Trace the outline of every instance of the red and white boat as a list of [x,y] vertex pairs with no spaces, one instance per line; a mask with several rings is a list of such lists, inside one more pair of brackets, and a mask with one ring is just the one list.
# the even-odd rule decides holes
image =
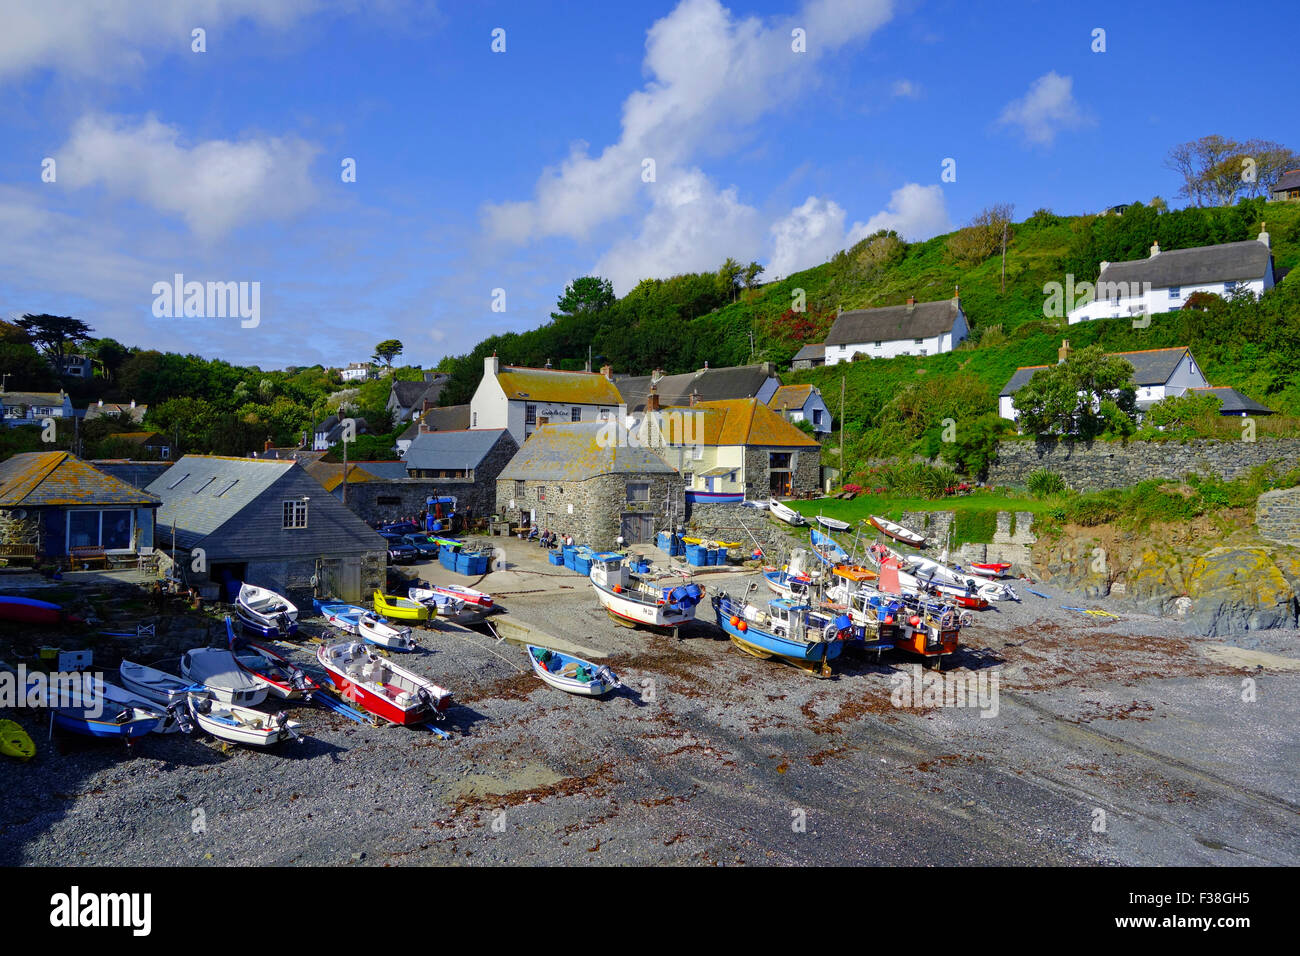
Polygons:
[[494,601],[491,595],[481,591],[455,584],[432,584],[429,589],[434,592],[443,594],[460,600],[467,604],[486,610],[494,607]]
[[897,541],[919,548],[924,546],[926,541],[925,537],[910,530],[896,523],[879,516],[873,515],[868,518],[870,524],[878,530]]
[[364,643],[354,641],[320,645],[317,650],[317,658],[335,688],[346,701],[395,724],[406,725],[420,724],[439,718],[452,704],[452,692],[419,675],[380,656]]
[[237,665],[256,681],[265,685],[273,696],[288,700],[309,700],[313,691],[319,686],[298,667],[270,648],[251,642],[244,642],[233,648]]
[[995,578],[1002,577],[1012,567],[1011,563],[971,563],[963,566],[972,573],[987,577]]

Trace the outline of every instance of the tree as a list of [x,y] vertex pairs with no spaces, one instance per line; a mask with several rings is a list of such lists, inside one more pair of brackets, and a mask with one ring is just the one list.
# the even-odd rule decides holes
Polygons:
[[600,313],[610,308],[616,300],[611,281],[595,276],[585,276],[574,280],[566,286],[564,292],[557,300],[557,312],[550,313],[553,319],[558,319],[564,316],[574,316],[586,313]]
[[93,329],[86,323],[68,316],[29,313],[24,315],[15,324],[27,334],[31,342],[40,349],[53,364],[59,377],[63,375],[64,360],[70,347],[88,341]]
[[954,431],[954,440],[940,444],[939,454],[944,461],[963,474],[978,477],[986,475],[989,467],[996,458],[999,444],[1008,427],[1009,423],[996,412],[989,412],[972,420],[958,423]]
[[1135,393],[1132,383],[1133,365],[1120,358],[1106,355],[1101,346],[1093,345],[1076,350],[1063,362],[1035,372],[1030,381],[1015,393],[1012,402],[1018,413],[1020,427],[1030,434],[1067,436],[1088,440],[1108,431],[1116,434],[1119,415],[1131,420],[1136,410]]
[[758,277],[765,271],[764,267],[755,261],[751,261],[744,269],[742,275],[743,284],[746,289],[754,289],[758,284]]
[[985,260],[1001,247],[1005,229],[1007,242],[1012,238],[1010,226],[1015,205],[1002,203],[985,208],[971,222],[968,226],[954,233],[948,240],[947,249],[954,260],[963,265],[977,265]]
[[1241,196],[1268,196],[1280,175],[1300,162],[1300,156],[1281,144],[1266,140],[1256,139],[1240,142],[1217,135],[1210,135],[1172,147],[1163,165],[1179,174],[1184,181],[1179,193],[1196,206],[1231,205]]
[[730,300],[734,301],[741,277],[744,270],[734,258],[728,257],[718,271],[718,280]]
[[403,352],[404,347],[402,341],[395,339],[382,340],[375,348],[374,360],[386,366],[391,371],[394,359]]

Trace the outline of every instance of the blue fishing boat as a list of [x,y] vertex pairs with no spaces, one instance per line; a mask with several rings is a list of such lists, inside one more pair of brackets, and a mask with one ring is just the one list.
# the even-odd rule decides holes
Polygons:
[[829,662],[840,656],[845,642],[853,636],[851,620],[848,615],[818,610],[796,600],[781,598],[770,600],[765,607],[736,599],[723,591],[712,598],[717,624],[739,648],[759,658],[779,658],[821,677],[828,677],[831,673]]
[[[92,677],[87,677],[50,691],[47,703],[51,710],[54,725],[63,730],[80,735],[101,738],[123,739],[129,744],[133,739],[161,729],[169,714],[160,706],[136,699],[124,689]],[[29,678],[28,695],[35,693],[35,687]]]
[[340,602],[341,603],[320,603],[316,609],[328,623],[348,634],[357,634],[361,619],[371,613],[368,609]]
[[833,565],[849,562],[849,555],[830,535],[810,528],[810,536],[814,552],[825,564]]

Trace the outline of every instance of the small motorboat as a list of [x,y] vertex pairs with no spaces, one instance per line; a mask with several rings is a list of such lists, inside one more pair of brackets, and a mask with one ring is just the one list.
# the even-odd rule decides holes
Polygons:
[[373,614],[366,614],[360,620],[357,633],[367,642],[391,650],[405,652],[413,651],[417,646],[410,628],[397,628]]
[[872,515],[868,520],[871,525],[892,539],[914,547],[921,548],[925,546],[926,541],[925,537],[883,517]]
[[[59,688],[56,699],[48,700],[54,725],[68,732],[91,737],[125,739],[128,744],[134,739],[161,729],[171,718],[168,712],[158,705],[136,699],[124,689],[92,677]],[[29,682],[29,695],[35,690]]]
[[123,685],[128,691],[154,703],[168,705],[177,701],[184,701],[186,692],[194,688],[194,682],[186,680],[169,673],[124,659],[119,666],[119,674]]
[[80,621],[78,617],[68,615],[61,605],[36,599],[9,595],[0,596],[0,619],[27,624],[56,625],[61,623]]
[[448,595],[463,601],[467,604],[487,610],[494,608],[494,599],[490,594],[464,586],[453,584],[431,584],[430,589],[436,592]]
[[696,583],[667,587],[655,586],[630,573],[622,554],[610,552],[593,554],[589,577],[599,601],[615,621],[627,627],[640,626],[674,630],[682,624],[695,618],[696,608],[703,595],[703,589]]
[[807,523],[803,515],[788,506],[774,497],[769,499],[769,510],[772,515],[793,526],[801,526]]
[[821,525],[829,530],[842,532],[847,531],[851,528],[851,523],[819,514],[816,517],[816,521]]
[[534,645],[526,645],[526,650],[535,673],[546,683],[562,691],[581,696],[598,697],[623,685],[608,666],[596,665],[577,657]]
[[361,617],[371,612],[365,608],[354,605],[339,603],[321,605],[320,612],[328,624],[350,634],[356,634]]
[[810,528],[810,537],[813,553],[825,564],[832,566],[849,562],[849,556],[845,549],[829,535],[821,532],[814,528]]
[[431,681],[380,656],[360,641],[320,645],[317,649],[317,659],[344,700],[395,724],[412,725],[440,718],[452,704],[452,693]]
[[[964,567],[971,572],[985,577],[996,578],[1002,577],[1012,567],[1011,563],[970,563]],[[957,570],[961,570],[960,565]]]
[[310,700],[314,690],[318,689],[318,684],[301,669],[270,648],[249,641],[237,641],[231,646],[238,666],[255,680],[267,686],[270,695],[287,700]]
[[16,722],[9,720],[0,720],[0,754],[25,762],[35,755],[35,746],[29,735]]
[[374,612],[382,617],[398,620],[421,622],[429,620],[434,614],[434,610],[425,604],[395,595],[386,595],[376,589],[373,593]]
[[215,648],[200,648],[185,652],[181,658],[181,674],[193,684],[201,684],[223,703],[252,706],[263,702],[271,691],[268,685],[255,679],[240,666],[234,654],[227,650]]
[[242,623],[249,629],[266,637],[288,636],[297,631],[298,609],[288,599],[272,591],[244,582],[241,586],[236,602],[238,615]]
[[282,712],[272,714],[223,702],[210,693],[192,693],[187,696],[190,715],[199,727],[217,739],[232,743],[265,748],[291,737],[301,743],[303,738],[299,731],[301,725]]
[[477,605],[472,605],[461,599],[431,588],[411,587],[408,592],[409,599],[432,606],[437,618],[458,623],[476,622],[482,618],[487,609]]

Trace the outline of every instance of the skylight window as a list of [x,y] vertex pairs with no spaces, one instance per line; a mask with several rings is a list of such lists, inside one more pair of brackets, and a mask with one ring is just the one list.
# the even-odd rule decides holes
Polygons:
[[217,479],[214,475],[201,483],[192,493],[197,494],[210,485]]
[[167,486],[169,490],[170,489],[174,489],[180,484],[187,478],[189,477],[189,473],[186,473]]
[[221,497],[234,487],[238,483],[238,479],[230,481],[218,490],[214,492],[214,497]]

